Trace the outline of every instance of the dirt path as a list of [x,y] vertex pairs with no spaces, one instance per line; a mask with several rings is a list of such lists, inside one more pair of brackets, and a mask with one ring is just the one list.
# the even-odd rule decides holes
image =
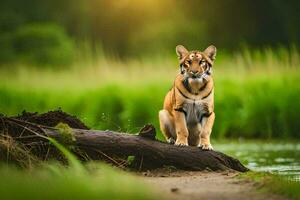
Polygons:
[[220,199],[225,200],[280,200],[287,199],[287,198],[272,194],[266,192],[258,191],[258,187],[255,183],[251,182],[241,179],[237,178],[237,173],[229,172],[218,173],[214,172],[194,172],[178,171],[174,172],[162,171],[156,172],[150,172],[144,173],[142,178],[145,182],[153,187],[160,192],[168,199],[181,200],[181,199],[188,200],[196,200],[200,199],[211,200],[216,200]]

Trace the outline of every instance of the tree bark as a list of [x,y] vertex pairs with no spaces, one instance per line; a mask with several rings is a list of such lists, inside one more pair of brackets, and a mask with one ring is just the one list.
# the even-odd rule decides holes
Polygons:
[[[140,169],[157,168],[164,166],[173,166],[179,169],[190,170],[225,170],[230,169],[242,172],[249,170],[236,159],[217,151],[206,151],[196,147],[179,147],[159,141],[155,139],[155,128],[151,125],[146,125],[137,135],[108,131],[74,129],[70,129],[75,139],[73,146],[77,149],[72,151],[80,158],[88,158],[92,160],[99,160],[108,159],[114,161],[114,157],[120,157],[125,159],[129,156],[134,156],[134,166]],[[41,136],[51,137],[64,144],[65,140],[59,129],[35,124],[24,121],[6,117],[0,117],[0,132],[11,137],[16,141],[26,146],[30,146],[39,157],[44,157],[49,153],[49,149],[45,150],[45,146],[49,145],[48,140]]]

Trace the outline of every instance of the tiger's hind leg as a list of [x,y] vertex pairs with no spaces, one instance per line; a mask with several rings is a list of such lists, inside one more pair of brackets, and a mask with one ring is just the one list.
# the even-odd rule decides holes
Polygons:
[[159,111],[159,116],[160,128],[166,139],[168,143],[174,144],[176,140],[176,135],[174,121],[173,117],[170,114],[167,110],[164,109]]

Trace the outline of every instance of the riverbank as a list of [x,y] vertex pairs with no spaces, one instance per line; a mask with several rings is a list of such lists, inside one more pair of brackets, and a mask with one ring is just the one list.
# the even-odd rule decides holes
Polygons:
[[142,173],[143,177],[140,178],[167,199],[174,200],[178,200],[182,199],[189,200],[195,200],[199,199],[214,200],[220,199],[227,200],[241,200],[239,199],[248,200],[277,200],[290,199],[287,197],[270,192],[262,182],[258,182],[252,179],[249,179],[246,174],[241,177],[239,173],[231,171],[225,172],[214,172],[206,171],[202,172],[180,171],[157,170],[157,171]]

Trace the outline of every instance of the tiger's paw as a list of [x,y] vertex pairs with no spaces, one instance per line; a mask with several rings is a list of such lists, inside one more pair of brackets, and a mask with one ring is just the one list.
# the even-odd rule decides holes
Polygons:
[[210,150],[208,151],[213,150],[213,146],[209,143],[204,143],[206,144],[200,144],[199,147],[200,148],[203,150]]
[[181,141],[177,139],[175,143],[176,146],[188,146],[188,145],[187,141]]
[[175,139],[172,137],[171,137],[167,139],[167,142],[170,144],[175,144]]

